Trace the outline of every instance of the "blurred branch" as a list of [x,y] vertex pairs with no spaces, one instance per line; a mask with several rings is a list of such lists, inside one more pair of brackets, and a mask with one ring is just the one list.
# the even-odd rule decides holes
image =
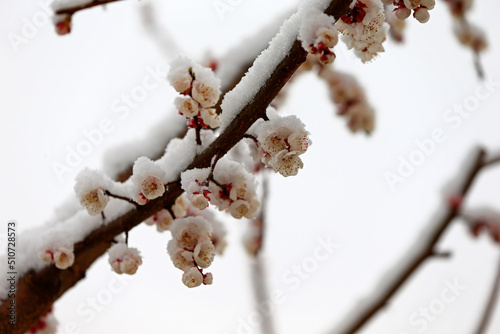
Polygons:
[[496,277],[491,290],[489,297],[488,302],[484,310],[484,312],[475,334],[481,334],[486,333],[486,330],[490,321],[498,299],[498,295],[500,291],[500,261],[497,267],[497,272]]
[[72,15],[77,12],[83,10],[91,8],[98,6],[105,5],[109,3],[120,1],[124,1],[122,0],[94,0],[82,5],[58,9],[55,13],[57,15]]
[[[360,311],[358,307],[353,313],[354,315],[345,327],[338,331],[334,329],[331,333],[351,334],[355,333],[365,326],[372,317],[379,311],[386,306],[394,295],[417,270],[428,259],[439,253],[435,248],[438,242],[452,222],[459,214],[460,207],[451,205],[447,209],[443,217],[438,221],[433,230],[428,235],[425,241],[425,245],[404,266],[398,274],[386,278],[389,282],[383,291],[377,297],[370,301],[366,301],[367,306]],[[472,166],[465,176],[457,194],[462,198],[466,196],[479,173],[484,168],[490,164],[486,159],[486,153],[484,149],[480,148],[477,152]]]
[[155,9],[152,3],[145,3],[141,8],[140,12],[141,20],[146,30],[151,37],[156,43],[160,50],[164,53],[167,58],[172,58],[180,53],[180,48],[173,37],[166,28],[161,26],[158,21],[155,15]]
[[483,80],[485,76],[484,69],[480,57],[481,52],[487,47],[487,42],[483,32],[477,27],[472,25],[467,19],[466,14],[470,11],[472,2],[471,1],[443,0],[447,5],[454,21],[455,26],[454,28],[456,37],[458,38],[459,42],[473,51],[473,60],[475,69],[479,79]]
[[[172,206],[176,198],[183,193],[179,180],[169,186],[163,196],[151,201],[145,205],[130,211],[120,217],[93,231],[82,241],[74,245],[75,262],[68,270],[60,270],[53,266],[48,266],[37,272],[33,270],[18,278],[16,301],[17,311],[17,326],[12,326],[6,321],[0,322],[0,333],[20,334],[25,332],[48,310],[54,302],[81,279],[85,277],[86,271],[93,262],[106,252],[115,236],[130,230],[152,215],[164,208]],[[270,75],[263,85],[259,87],[250,102],[241,109],[236,117],[210,146],[194,159],[187,169],[211,167],[212,158],[225,155],[233,146],[239,142],[250,127],[254,122],[265,115],[267,107],[301,64],[306,58],[307,53],[302,47],[300,41],[296,40],[277,66],[271,71]],[[332,0],[325,12],[338,18],[344,14],[350,4],[350,0]],[[0,313],[2,319],[8,319],[8,307],[10,298],[2,302]]]
[[[270,301],[271,300],[267,284],[267,277],[265,269],[265,260],[262,253],[262,249],[264,240],[265,226],[265,216],[268,198],[269,197],[268,176],[265,169],[263,172],[263,177],[262,184],[263,186],[261,202],[261,210],[259,216],[251,221],[252,227],[253,230],[251,244],[256,246],[253,255],[253,261],[251,265],[251,276],[256,305],[256,307]],[[276,333],[273,317],[273,309],[269,307],[268,313],[262,315],[261,328],[261,332],[267,334],[272,334]]]

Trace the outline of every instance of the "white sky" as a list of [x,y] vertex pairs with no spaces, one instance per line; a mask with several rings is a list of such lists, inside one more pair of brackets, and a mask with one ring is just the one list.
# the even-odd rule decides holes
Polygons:
[[[304,157],[305,166],[297,177],[285,179],[276,174],[272,179],[266,252],[270,288],[283,292],[283,297],[274,314],[279,333],[325,333],[347,316],[351,307],[374,291],[376,284],[397,261],[442,204],[441,189],[459,172],[461,163],[470,156],[471,148],[479,144],[499,151],[499,87],[455,129],[443,120],[444,113],[473,95],[479,83],[475,75],[470,51],[460,47],[452,34],[450,17],[442,1],[438,1],[429,22],[423,25],[411,19],[407,27],[405,46],[386,42],[386,53],[365,66],[347,52],[338,51],[337,68],[356,74],[377,112],[377,131],[370,137],[349,134],[343,120],[335,116],[324,85],[312,75],[305,75],[292,86],[284,112],[298,115],[305,123],[314,143]],[[99,168],[108,147],[140,137],[171,108],[174,92],[165,82],[151,92],[127,117],[120,118],[110,107],[123,94],[129,94],[157,64],[165,66],[169,61],[142,29],[137,10],[143,2],[127,1],[79,13],[75,17],[72,34],[60,38],[49,23],[42,24],[16,51],[9,42],[8,33],[20,34],[26,19],[31,21],[34,15],[44,18],[41,2],[0,2],[0,143],[2,160],[0,178],[2,186],[0,220],[3,226],[10,219],[17,220],[20,232],[43,223],[60,203],[72,193],[74,175],[85,166]],[[131,232],[130,241],[144,256],[144,265],[125,285],[118,283],[105,258],[98,261],[84,279],[54,306],[61,333],[180,333],[238,333],[241,318],[248,321],[253,301],[248,277],[249,262],[239,242],[246,222],[228,220],[230,244],[224,257],[218,257],[211,269],[215,285],[188,290],[181,283],[181,272],[173,267],[165,249],[168,236],[142,225]],[[388,334],[421,333],[469,333],[475,328],[496,270],[499,253],[488,238],[471,239],[458,221],[444,238],[441,248],[453,251],[453,259],[429,261],[362,333]],[[213,6],[216,1],[187,0],[163,2],[155,1],[155,13],[185,54],[200,60],[207,51],[221,55],[298,2],[294,0],[274,2],[260,0],[231,2],[237,5],[220,20]],[[486,30],[491,45],[483,58],[486,72],[498,83],[500,76],[497,14],[500,2],[478,1],[470,18]],[[434,128],[441,128],[447,139],[393,192],[384,180],[384,173],[397,171],[400,156],[406,158],[419,147],[414,143],[431,137]],[[79,164],[59,180],[51,167],[55,161],[64,163],[69,149],[75,149],[85,138],[83,132],[98,128],[102,119],[110,119],[114,128]],[[436,302],[448,282],[456,279],[467,288],[422,330],[408,321],[411,314]],[[499,205],[500,172],[492,170],[482,175],[467,201],[467,206]],[[320,238],[329,238],[338,244],[336,251],[296,285],[289,271],[296,265],[308,265]],[[496,320],[487,333],[496,333],[500,328],[500,309],[496,309]],[[92,313],[88,298],[98,298],[99,312]],[[120,292],[110,293],[111,287],[125,286]]]

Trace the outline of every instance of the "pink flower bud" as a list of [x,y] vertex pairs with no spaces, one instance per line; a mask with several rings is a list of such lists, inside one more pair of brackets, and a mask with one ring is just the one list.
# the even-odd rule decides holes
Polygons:
[[212,273],[208,273],[204,275],[203,276],[203,284],[206,285],[211,285],[213,282],[213,277]]
[[56,22],[55,25],[56,33],[59,35],[65,35],[70,33],[71,31],[71,15],[66,15],[64,18]]

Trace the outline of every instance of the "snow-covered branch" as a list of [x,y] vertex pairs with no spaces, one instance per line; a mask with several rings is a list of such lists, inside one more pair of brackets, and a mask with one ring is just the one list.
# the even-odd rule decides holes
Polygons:
[[[300,16],[296,14],[284,24],[281,31],[270,44],[269,48],[259,56],[252,67],[236,88],[225,96],[222,106],[222,123],[223,132],[205,150],[195,157],[185,170],[210,167],[214,158],[223,156],[240,141],[255,121],[265,116],[267,107],[305,59],[307,54],[297,39]],[[54,266],[46,266],[39,271],[31,270],[19,277],[16,296],[17,316],[17,325],[13,327],[6,322],[0,323],[0,332],[23,333],[49,310],[54,302],[64,293],[84,277],[88,267],[108,249],[117,235],[128,231],[164,208],[170,208],[183,191],[179,180],[167,185],[163,195],[125,213],[94,230],[82,240],[73,245],[74,263],[67,270],[61,270]],[[327,4],[321,3],[326,8],[325,13],[338,17],[342,16],[348,8],[350,1],[344,0],[333,0]],[[0,313],[5,320],[8,316],[7,304],[11,301],[7,299],[3,301]]]

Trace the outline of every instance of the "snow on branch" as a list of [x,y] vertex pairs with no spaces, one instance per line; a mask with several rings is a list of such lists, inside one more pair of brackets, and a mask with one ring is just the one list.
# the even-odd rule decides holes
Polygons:
[[[307,54],[297,39],[299,19],[300,15],[296,14],[282,26],[280,33],[271,41],[270,45],[256,60],[246,75],[233,91],[225,95],[222,107],[223,133],[192,160],[184,170],[189,169],[211,167],[214,160],[223,156],[242,139],[252,124],[260,118],[264,118],[267,107],[305,59]],[[19,277],[16,296],[17,312],[17,324],[14,329],[7,323],[0,323],[0,332],[23,333],[39,320],[59,297],[83,278],[89,266],[110,248],[116,236],[131,229],[163,209],[171,207],[183,192],[179,179],[181,170],[178,170],[176,180],[165,185],[165,191],[162,195],[128,211],[95,229],[82,240],[73,245],[74,262],[67,270],[61,270],[54,266],[45,266],[39,271],[31,270]],[[350,2],[346,0],[334,0],[330,2],[320,1],[320,5],[326,7],[325,13],[338,18],[346,12]],[[8,299],[3,301],[0,313],[5,320],[8,315]],[[97,200],[105,197],[97,195]],[[130,202],[123,205],[131,206]],[[193,276],[187,280],[197,278]]]
[[52,4],[55,14],[55,24],[56,32],[60,35],[64,35],[70,33],[71,31],[72,16],[77,12],[98,6],[104,6],[104,5],[123,0],[72,0],[67,3],[67,1],[61,0],[55,0]]

